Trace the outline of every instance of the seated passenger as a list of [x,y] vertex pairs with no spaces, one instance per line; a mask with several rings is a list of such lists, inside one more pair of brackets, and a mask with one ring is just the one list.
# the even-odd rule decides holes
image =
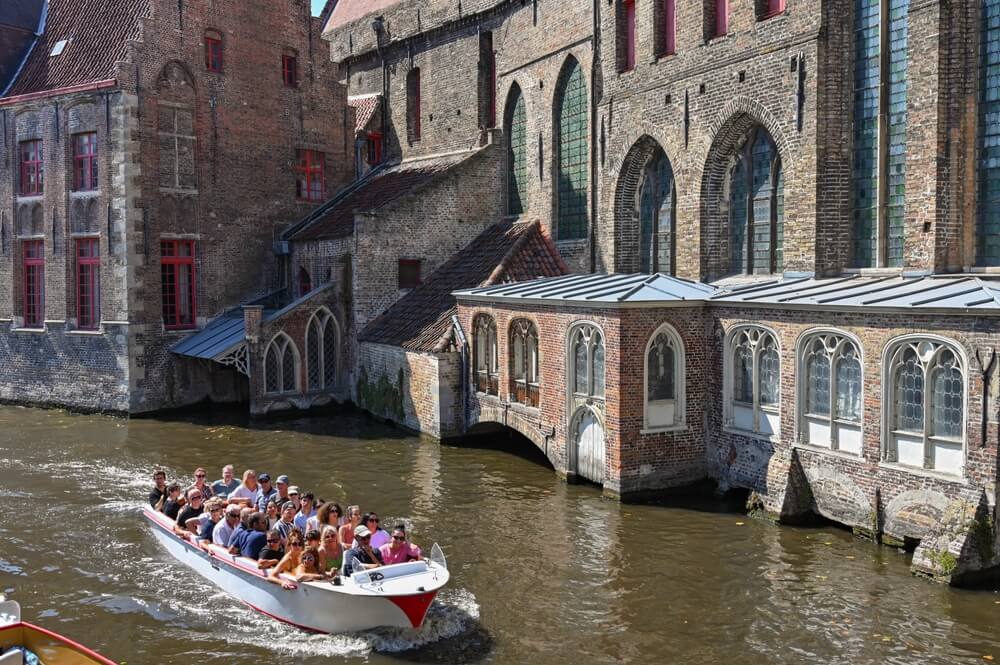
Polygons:
[[251,508],[245,507],[240,509],[240,522],[229,539],[228,547],[231,554],[239,554],[244,540],[246,536],[251,530],[249,521],[254,512]]
[[258,476],[259,489],[255,507],[257,511],[266,512],[267,501],[273,496],[277,494],[277,490],[271,484],[270,474],[261,472]]
[[294,503],[296,511],[297,513],[301,506],[300,489],[296,486],[290,486],[288,489],[288,500]]
[[305,493],[301,498],[298,511],[293,520],[297,528],[301,531],[307,532],[307,521],[316,515],[314,507],[314,495],[311,493]]
[[304,544],[304,540],[302,534],[298,530],[293,528],[288,535],[286,540],[287,544],[285,555],[277,565],[273,567],[268,575],[268,580],[278,584],[287,589],[294,589],[295,585],[287,581],[280,578],[281,573],[291,573],[299,566]]
[[376,513],[365,513],[362,518],[362,522],[368,529],[371,533],[371,547],[377,549],[383,545],[388,544],[391,540],[390,535],[379,527],[380,519]]
[[247,469],[244,473],[242,482],[229,496],[229,502],[255,508],[258,495],[258,486],[256,472],[252,469]]
[[[305,548],[314,548],[320,550],[321,542],[320,532],[317,530],[310,530],[305,532]],[[321,552],[320,557],[320,568],[325,571],[325,559]]]
[[407,542],[405,527],[402,523],[393,527],[392,542],[381,546],[378,551],[382,557],[383,562],[387,565],[395,564],[420,559],[422,555],[421,549],[417,546]]
[[166,473],[162,470],[156,470],[153,475],[154,487],[149,494],[148,500],[151,507],[158,511],[162,511],[167,497],[166,484]]
[[273,527],[281,532],[283,541],[287,541],[288,535],[292,529],[296,528],[294,522],[294,518],[296,511],[295,504],[288,500],[281,508],[281,518]]
[[321,533],[321,543],[320,550],[324,564],[324,570],[328,573],[339,570],[341,566],[343,552],[339,540],[336,526],[328,525],[322,528]]
[[233,504],[225,507],[224,518],[217,523],[213,531],[212,538],[212,543],[227,548],[233,534],[240,524],[241,516],[241,508],[237,505]]
[[311,529],[314,528],[321,531],[327,526],[333,526],[335,530],[339,530],[340,522],[342,511],[341,507],[336,502],[326,502],[320,505],[314,518],[310,518],[307,522],[307,527]]
[[320,566],[320,556],[316,547],[310,546],[305,548],[300,558],[300,563],[294,570],[292,574],[298,582],[324,580],[326,576]]
[[339,535],[339,539],[343,547],[347,548],[353,545],[355,537],[354,533],[356,528],[361,522],[362,515],[359,506],[352,505],[347,507],[347,513],[346,517],[348,521],[340,527]]
[[280,511],[277,501],[267,501],[263,510],[267,516],[268,519],[269,529],[273,529],[280,519],[279,515]]
[[342,566],[342,574],[349,577],[354,571],[353,563],[356,559],[365,569],[370,569],[378,567],[383,564],[380,553],[372,548],[370,544],[371,533],[366,526],[360,525],[355,530],[355,538],[357,542],[357,546],[350,549],[344,553]]
[[178,514],[174,528],[174,531],[180,535],[185,535],[190,532],[191,525],[189,522],[197,523],[196,519],[201,515],[204,509],[204,498],[200,490],[191,487],[186,494],[187,504],[182,508]]
[[267,531],[266,544],[259,554],[258,559],[258,567],[262,569],[270,568],[277,565],[284,556],[285,553],[281,546],[281,533],[274,529]]
[[222,469],[222,478],[212,483],[211,488],[214,495],[226,499],[239,486],[239,482],[234,477],[234,467],[230,464],[226,464]]
[[201,516],[201,520],[197,537],[199,544],[204,541],[207,544],[213,542],[213,533],[216,525],[224,521],[223,516],[225,504],[223,499],[216,496],[205,502],[204,511]]
[[163,512],[168,518],[175,521],[181,508],[181,503],[180,499],[181,489],[180,484],[176,482],[172,482],[166,486],[167,497],[163,505]]
[[251,516],[249,520],[249,529],[243,539],[240,550],[240,555],[255,561],[259,560],[260,551],[265,547],[267,539],[267,535],[266,517],[263,513],[255,512]]
[[206,481],[206,473],[205,469],[199,467],[195,472],[195,482],[188,489],[196,489],[200,491],[204,500],[210,499],[213,494],[211,488]]

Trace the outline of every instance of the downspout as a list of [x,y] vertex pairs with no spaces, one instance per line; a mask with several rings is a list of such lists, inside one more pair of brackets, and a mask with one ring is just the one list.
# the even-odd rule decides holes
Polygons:
[[460,407],[461,423],[461,432],[465,433],[468,423],[469,389],[469,371],[468,348],[467,339],[462,328],[461,323],[457,315],[452,315],[452,321],[456,337],[456,341],[460,354],[460,375],[459,390],[461,403]]
[[591,185],[590,189],[591,207],[590,240],[590,272],[597,272],[596,224],[598,217],[598,199],[597,195],[598,177],[598,133],[597,128],[598,114],[597,110],[598,94],[597,76],[599,69],[600,15],[599,8],[599,0],[592,0],[592,38],[590,102],[591,112],[590,130],[591,138],[590,158],[591,164]]

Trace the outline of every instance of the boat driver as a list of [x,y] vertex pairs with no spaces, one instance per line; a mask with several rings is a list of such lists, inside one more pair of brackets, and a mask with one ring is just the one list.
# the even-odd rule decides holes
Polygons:
[[365,569],[376,568],[384,564],[380,553],[371,547],[371,532],[365,525],[360,525],[355,530],[355,538],[357,545],[346,551],[343,556],[342,572],[343,576],[350,576],[354,571],[353,563],[356,559]]

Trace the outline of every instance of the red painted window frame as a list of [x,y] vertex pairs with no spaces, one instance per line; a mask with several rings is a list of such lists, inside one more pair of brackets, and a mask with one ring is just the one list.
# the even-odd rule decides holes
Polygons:
[[76,242],[77,311],[77,327],[82,330],[97,330],[100,322],[100,238],[79,238]]
[[676,0],[663,0],[664,4],[664,48],[663,55],[674,55],[676,52]]
[[715,0],[715,30],[714,37],[725,36],[728,32],[728,22],[729,4],[728,0]]
[[297,65],[297,56],[293,55],[285,54],[282,57],[282,76],[284,86],[293,88],[298,86]]
[[43,145],[40,139],[21,141],[18,146],[20,161],[20,194],[24,196],[35,196],[44,194],[44,162]]
[[[398,289],[410,289],[418,287],[422,284],[422,261],[418,259],[398,259],[397,277]],[[415,279],[411,280],[404,280],[403,275],[404,267],[409,268],[415,268]]]
[[765,20],[784,13],[786,6],[786,0],[767,0],[767,11],[761,20]]
[[636,65],[636,0],[623,0],[623,5],[625,25],[625,59],[623,72],[632,71]]
[[382,150],[383,136],[381,132],[369,132],[367,135],[367,155],[369,164],[374,165],[382,162]]
[[24,328],[44,328],[45,298],[45,257],[43,240],[26,240],[22,242],[23,299],[23,310]]
[[98,189],[97,139],[96,132],[91,132],[73,135],[73,158],[74,168],[73,191],[94,191]]
[[207,35],[204,40],[205,42],[205,59],[206,69],[211,72],[221,73],[223,69],[223,44],[222,40]]
[[[297,174],[296,183],[296,196],[298,200],[308,202],[323,202],[325,189],[324,175],[325,153],[309,149],[299,149],[295,169]],[[314,186],[318,184],[318,189]]]
[[[161,241],[161,290],[163,321],[165,329],[172,330],[192,329],[196,327],[197,316],[196,285],[196,249],[194,240],[169,239]],[[180,268],[188,268],[190,273],[188,298],[190,305],[190,311],[185,313],[179,310],[179,302],[177,296],[181,290]],[[182,246],[188,249],[187,255],[182,255],[181,250]]]

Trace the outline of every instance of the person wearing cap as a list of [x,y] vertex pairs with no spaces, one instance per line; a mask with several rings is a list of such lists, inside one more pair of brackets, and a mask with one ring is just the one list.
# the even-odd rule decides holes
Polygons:
[[298,487],[293,485],[288,488],[288,500],[292,502],[295,506],[296,512],[300,510],[301,506],[300,491]]
[[266,473],[260,473],[257,477],[259,488],[255,507],[257,511],[266,512],[267,503],[270,498],[278,493],[277,491],[271,484],[270,474]]
[[258,497],[258,485],[256,472],[252,469],[247,469],[243,475],[243,481],[229,496],[229,502],[251,507],[255,507],[256,501]]
[[370,533],[371,537],[370,543],[372,548],[378,550],[382,545],[391,543],[391,538],[388,532],[380,528],[380,519],[376,513],[365,513],[362,517],[361,523],[366,526]]
[[354,530],[354,535],[357,545],[346,551],[343,557],[342,572],[343,576],[350,576],[354,571],[354,562],[356,561],[365,569],[371,569],[383,565],[381,555],[377,550],[372,548],[370,543],[371,533],[369,529],[362,524]]
[[309,530],[307,526],[308,520],[316,515],[316,510],[314,509],[315,499],[313,493],[305,493],[301,498],[298,511],[294,519],[295,524],[304,534]]
[[224,519],[220,520],[216,525],[212,534],[212,542],[223,547],[228,547],[229,542],[234,532],[240,523],[241,509],[239,505],[235,504],[230,504],[225,509]]
[[211,484],[211,489],[214,495],[226,499],[240,485],[239,481],[234,476],[234,467],[230,464],[226,464],[222,469],[222,478],[216,481]]
[[274,526],[282,535],[283,544],[287,539],[289,534],[294,527],[295,529],[294,518],[296,511],[295,504],[291,501],[286,501],[281,510],[281,518]]
[[277,477],[275,481],[275,486],[277,490],[278,503],[279,509],[287,501],[289,500],[288,492],[290,481],[287,475],[282,474]]

